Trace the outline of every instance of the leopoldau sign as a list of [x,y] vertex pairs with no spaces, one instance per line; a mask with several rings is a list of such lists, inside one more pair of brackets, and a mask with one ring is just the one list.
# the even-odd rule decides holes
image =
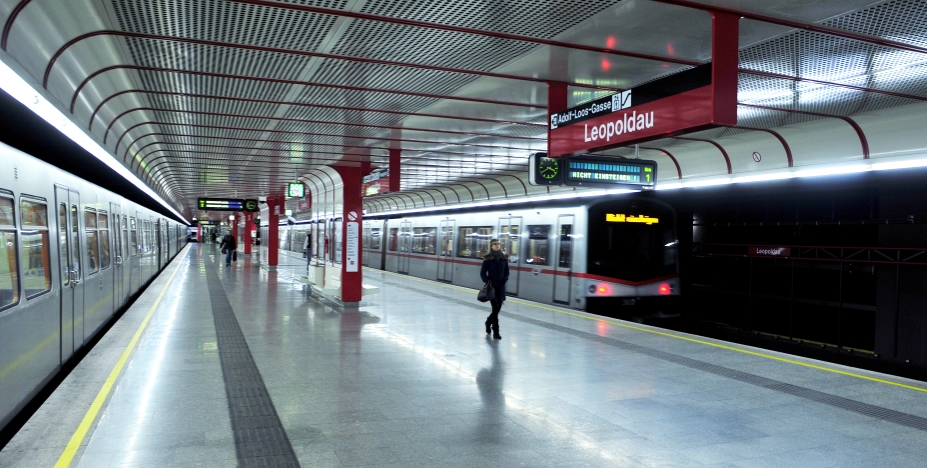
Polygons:
[[709,63],[559,113],[551,114],[549,132],[551,157],[556,157],[601,150],[718,126],[736,124],[736,104],[733,111],[725,112],[717,108],[715,100],[716,89],[712,84],[712,64]]
[[[551,113],[548,135],[548,157],[553,158],[597,151],[720,126],[737,125],[737,77],[740,16],[731,12],[710,11],[712,22],[711,62],[707,63],[593,102],[564,111]],[[560,102],[558,98],[550,102]]]

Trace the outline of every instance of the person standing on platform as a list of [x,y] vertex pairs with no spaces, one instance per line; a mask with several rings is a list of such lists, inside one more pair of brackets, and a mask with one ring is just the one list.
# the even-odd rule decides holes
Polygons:
[[485,323],[486,334],[493,333],[493,339],[501,339],[498,317],[500,311],[506,295],[505,290],[505,285],[509,276],[508,256],[502,252],[500,243],[498,239],[492,239],[490,242],[491,251],[482,258],[484,258],[480,273],[480,276],[483,283],[490,282],[495,291],[494,298],[490,300],[492,311]]
[[237,242],[236,238],[232,234],[231,229],[223,238],[220,247],[225,254],[226,252],[226,266],[230,268],[232,259],[233,253],[237,248]]

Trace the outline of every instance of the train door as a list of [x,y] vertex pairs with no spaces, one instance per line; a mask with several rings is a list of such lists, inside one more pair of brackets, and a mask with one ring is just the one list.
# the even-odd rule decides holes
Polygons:
[[556,233],[557,237],[557,256],[554,264],[555,268],[554,281],[553,302],[565,304],[570,304],[570,297],[572,273],[572,232],[574,221],[574,215],[560,215],[558,218],[558,224]]
[[400,224],[399,247],[399,260],[398,271],[399,273],[408,274],[409,270],[412,237],[411,222],[409,221],[402,221]]
[[62,363],[66,362],[83,342],[83,307],[84,303],[81,264],[80,232],[79,228],[80,210],[79,193],[75,190],[62,187],[56,185],[56,204],[58,215],[59,255],[59,266],[62,278],[60,315],[61,338],[60,359]]
[[502,250],[509,258],[510,273],[509,274],[509,280],[506,285],[506,291],[507,295],[518,295],[519,275],[520,273],[519,266],[522,262],[520,248],[520,238],[522,217],[504,217],[499,219],[499,239]]
[[124,269],[123,265],[125,252],[122,241],[121,226],[122,213],[120,204],[115,203],[110,203],[111,221],[111,229],[112,235],[114,256],[113,267],[113,279],[114,311],[119,309],[122,305],[124,301]]
[[453,258],[452,258],[454,247],[454,233],[456,229],[456,221],[450,219],[440,220],[439,233],[439,248],[437,252],[438,256],[438,265],[437,280],[451,283],[453,280]]
[[[372,230],[371,223],[365,221],[364,223],[362,244],[364,250],[369,250],[371,247]],[[363,266],[368,267],[370,266],[370,260],[372,256],[365,252],[362,256],[362,262]]]

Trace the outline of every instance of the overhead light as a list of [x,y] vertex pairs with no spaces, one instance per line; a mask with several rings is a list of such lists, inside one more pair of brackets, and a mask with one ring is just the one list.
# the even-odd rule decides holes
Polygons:
[[75,125],[71,125],[69,119],[52,104],[39,92],[2,61],[0,61],[0,87],[9,94],[66,136],[141,190],[177,216],[183,222],[189,224],[188,220],[163,199],[90,137]]

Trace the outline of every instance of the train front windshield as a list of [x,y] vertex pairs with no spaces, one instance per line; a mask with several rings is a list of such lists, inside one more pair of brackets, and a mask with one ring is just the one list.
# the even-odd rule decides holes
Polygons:
[[589,208],[588,253],[588,274],[636,282],[671,275],[677,273],[677,241],[675,225],[675,216],[673,210],[661,204],[641,200],[600,203]]

